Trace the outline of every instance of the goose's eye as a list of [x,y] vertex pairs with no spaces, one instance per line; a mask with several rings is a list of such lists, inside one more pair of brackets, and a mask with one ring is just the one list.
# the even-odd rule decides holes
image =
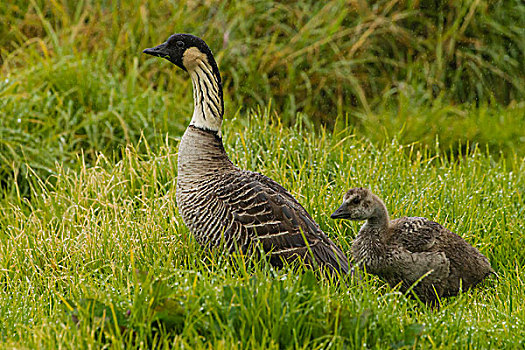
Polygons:
[[185,44],[184,46],[184,42],[180,41],[177,41],[176,44],[177,47],[180,48],[184,48]]
[[351,202],[354,204],[359,204],[360,200],[360,198],[356,197],[354,197]]

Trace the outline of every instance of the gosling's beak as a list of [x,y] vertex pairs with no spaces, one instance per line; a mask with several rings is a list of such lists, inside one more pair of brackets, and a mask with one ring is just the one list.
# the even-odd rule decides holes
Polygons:
[[346,217],[346,214],[344,209],[343,206],[340,206],[332,215],[331,213],[331,218],[334,219],[342,219]]
[[164,43],[152,48],[147,48],[142,52],[153,56],[165,58],[169,58],[169,54],[166,47],[167,47],[167,43]]

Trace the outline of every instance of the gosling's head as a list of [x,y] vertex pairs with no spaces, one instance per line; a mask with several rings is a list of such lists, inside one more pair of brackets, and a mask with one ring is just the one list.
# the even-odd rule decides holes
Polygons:
[[345,219],[359,221],[368,219],[375,215],[377,205],[373,194],[370,190],[363,188],[352,188],[346,192],[343,198],[343,203],[331,216],[332,219]]
[[164,58],[186,71],[192,71],[202,63],[212,67],[214,75],[218,76],[220,82],[220,77],[217,65],[210,49],[206,43],[200,38],[190,34],[174,34],[167,39],[167,41],[155,47],[146,49],[143,52],[150,55]]

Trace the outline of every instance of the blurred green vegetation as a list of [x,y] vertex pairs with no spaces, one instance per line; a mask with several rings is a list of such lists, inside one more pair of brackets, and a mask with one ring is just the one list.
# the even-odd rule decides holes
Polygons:
[[[144,0],[112,1],[31,0],[5,2],[1,8],[0,41],[4,71],[41,62],[32,51],[38,51],[42,58],[84,53],[101,57],[111,72],[128,73],[142,49],[163,41],[173,32],[190,32],[203,37],[217,54],[227,87],[238,105],[265,104],[269,97],[275,99],[280,109],[294,115],[298,110],[327,121],[351,106],[363,107],[367,111],[387,95],[396,94],[405,85],[422,87],[414,93],[440,96],[453,103],[479,103],[494,100],[505,105],[524,98],[523,73],[525,69],[524,44],[525,5],[520,0],[496,1],[467,0],[455,2],[441,0],[421,1],[303,1],[299,2],[253,1],[165,1],[149,2]],[[150,67],[145,77],[149,80],[160,70],[168,73],[172,67],[155,64],[156,68]],[[176,81],[160,81],[171,89]]]
[[27,166],[50,175],[55,162],[73,163],[81,150],[88,161],[99,152],[110,154],[128,143],[136,144],[141,137],[153,144],[181,135],[191,114],[192,102],[191,83],[187,76],[167,62],[142,55],[142,50],[162,42],[173,32],[189,32],[205,38],[215,54],[223,75],[226,94],[227,119],[234,115],[268,107],[288,126],[300,117],[313,129],[323,124],[333,128],[336,120],[343,120],[359,133],[375,142],[396,138],[402,143],[434,144],[436,138],[443,149],[457,149],[458,141],[487,146],[495,154],[525,154],[525,57],[525,4],[516,0],[502,2],[475,0],[460,1],[309,1],[295,2],[253,1],[122,1],[17,0],[0,3],[0,181],[5,184],[28,173]]

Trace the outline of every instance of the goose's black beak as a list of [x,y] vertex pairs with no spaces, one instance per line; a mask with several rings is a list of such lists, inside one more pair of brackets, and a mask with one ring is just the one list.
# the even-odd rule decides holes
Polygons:
[[341,206],[332,214],[330,215],[331,219],[341,219],[346,218],[346,213],[344,212],[344,208],[345,207]]
[[168,44],[164,43],[152,48],[148,48],[143,51],[143,53],[158,57],[167,58],[169,58],[169,54],[167,50],[167,45]]

